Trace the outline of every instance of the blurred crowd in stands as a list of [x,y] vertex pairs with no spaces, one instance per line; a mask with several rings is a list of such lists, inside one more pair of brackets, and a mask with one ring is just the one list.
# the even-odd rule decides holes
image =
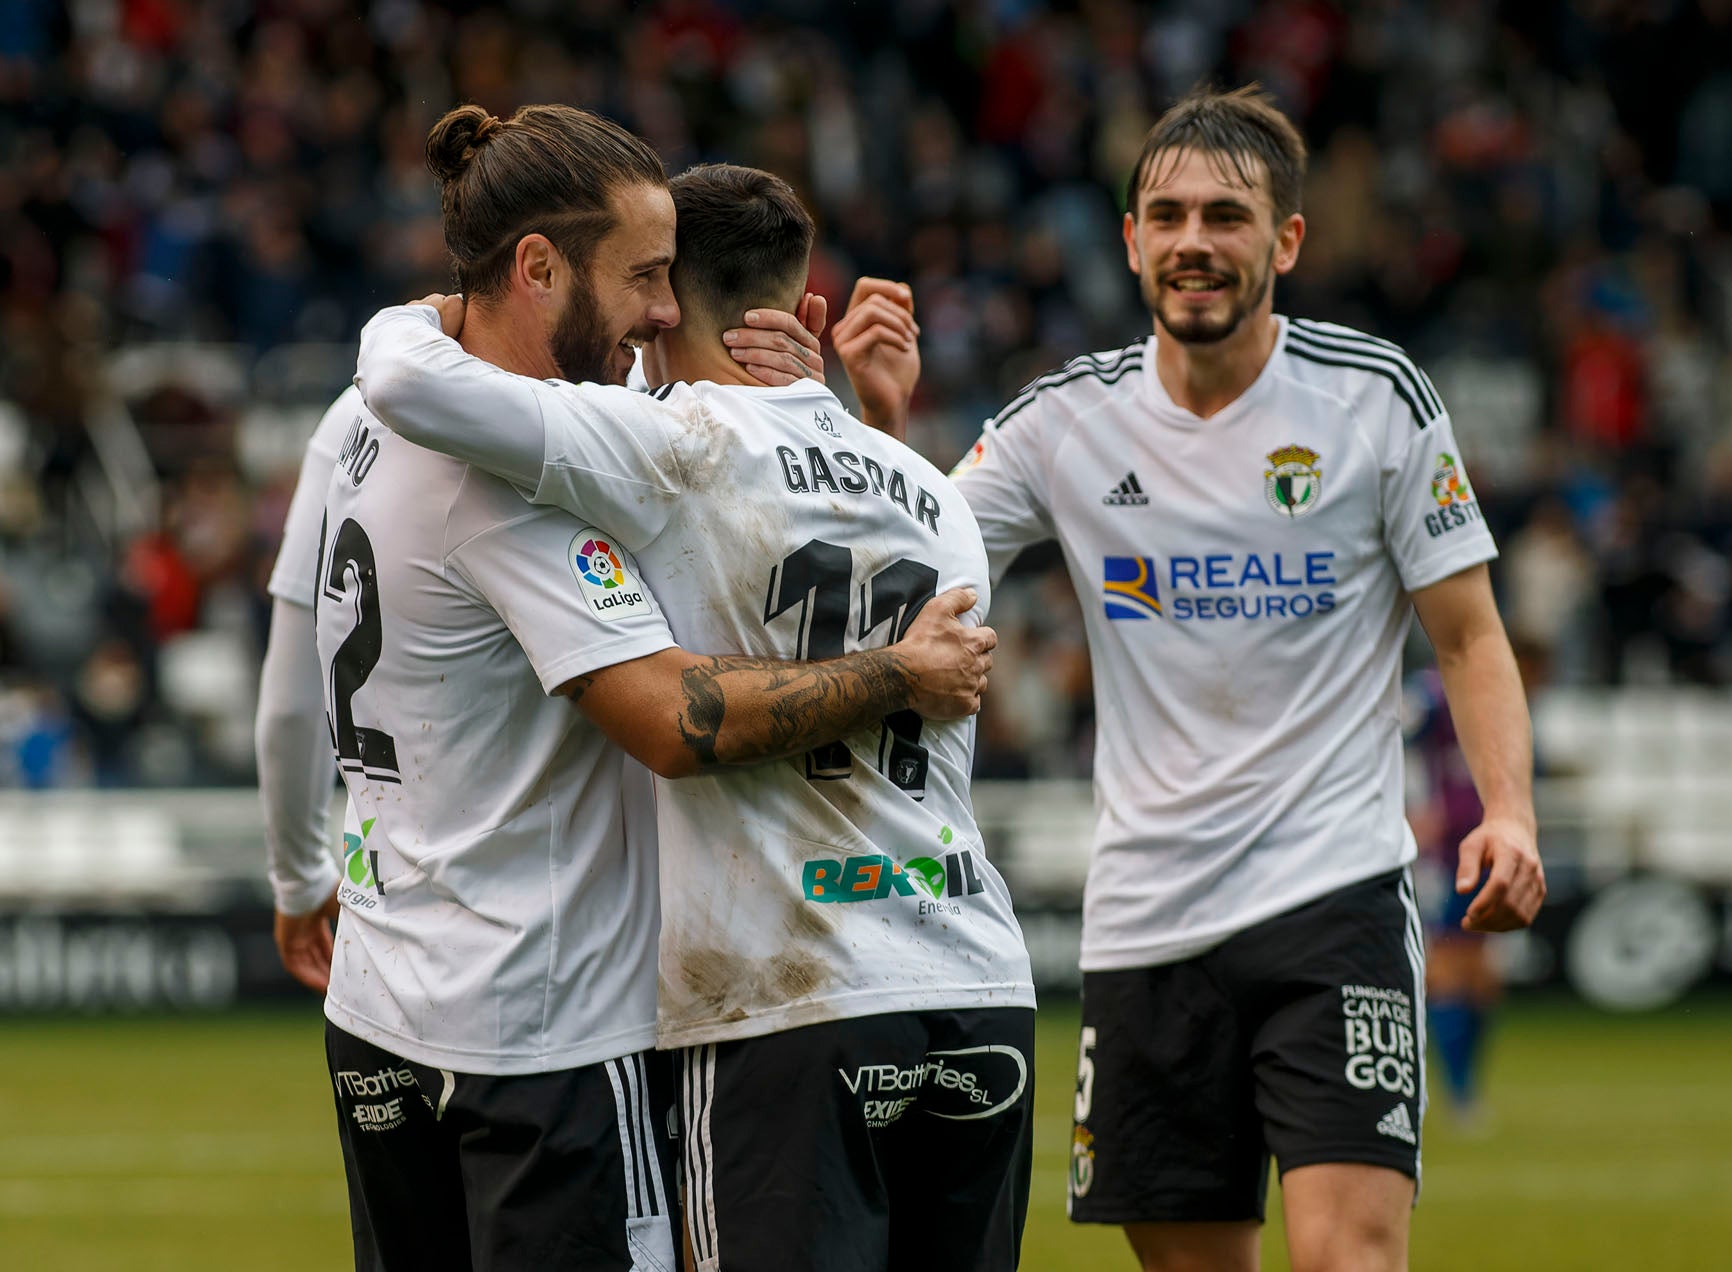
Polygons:
[[[1164,105],[1198,80],[1264,83],[1301,125],[1314,149],[1303,260],[1277,296],[1279,310],[1354,324],[1405,345],[1440,385],[1504,555],[1495,572],[1510,629],[1536,674],[1571,683],[1724,683],[1732,668],[1732,0],[1124,0],[825,3],[821,0],[508,0],[448,5],[414,0],[0,0],[0,785],[247,782],[252,697],[267,605],[263,590],[304,436],[350,371],[358,327],[373,310],[445,283],[437,192],[421,161],[427,126],[459,100],[505,114],[524,102],[563,100],[612,114],[651,140],[672,169],[719,158],[772,168],[801,189],[821,224],[812,282],[839,308],[858,272],[905,278],[917,289],[925,373],[912,440],[946,466],[1020,384],[1080,351],[1124,345],[1148,327],[1120,249],[1121,186],[1145,131]],[[1050,554],[1026,561],[993,610],[1005,646],[981,735],[980,776],[1079,775],[1089,770],[1090,678],[1074,599]]]

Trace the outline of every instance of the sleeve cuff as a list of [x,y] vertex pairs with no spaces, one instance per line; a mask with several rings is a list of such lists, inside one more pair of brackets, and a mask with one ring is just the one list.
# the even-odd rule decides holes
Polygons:
[[1497,559],[1499,552],[1494,544],[1486,542],[1468,546],[1462,550],[1434,560],[1421,563],[1412,573],[1403,575],[1403,587],[1411,594],[1471,567]]
[[551,695],[562,685],[576,676],[660,652],[677,644],[670,633],[664,630],[658,633],[639,635],[610,642],[604,645],[588,647],[535,669],[545,692]]
[[272,873],[271,884],[275,909],[284,915],[295,916],[308,914],[318,909],[339,885],[341,873],[335,862],[327,858],[320,863],[320,867],[312,877],[307,879],[283,879]]

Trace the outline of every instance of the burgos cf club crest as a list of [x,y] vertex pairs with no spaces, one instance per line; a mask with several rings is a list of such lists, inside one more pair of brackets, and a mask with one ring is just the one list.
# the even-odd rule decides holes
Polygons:
[[1439,456],[1432,476],[1431,491],[1434,500],[1439,507],[1447,507],[1453,503],[1465,504],[1473,500],[1473,494],[1455,456],[1443,451]]
[[1265,473],[1265,493],[1270,506],[1278,513],[1291,518],[1302,516],[1316,508],[1321,496],[1322,474],[1317,464],[1319,453],[1294,443],[1269,453],[1267,458],[1271,466]]

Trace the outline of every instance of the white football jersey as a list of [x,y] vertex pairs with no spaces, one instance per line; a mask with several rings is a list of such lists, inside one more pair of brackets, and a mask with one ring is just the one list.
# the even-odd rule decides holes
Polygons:
[[307,444],[283,528],[282,539],[267,588],[270,595],[308,609],[314,608],[314,585],[326,493],[342,442],[355,419],[366,410],[359,390],[352,385],[343,391],[326,411]]
[[1430,382],[1396,346],[1344,327],[1282,318],[1277,346],[1257,380],[1229,407],[1205,420],[1175,405],[1155,374],[1155,339],[1075,360],[1030,384],[995,417],[953,475],[979,521],[997,580],[1024,546],[1056,537],[1086,616],[1097,717],[1095,846],[1085,892],[1082,968],[1105,971],[1189,958],[1254,923],[1410,861],[1416,850],[1403,811],[1399,668],[1412,592],[1496,556],[1442,404]]
[[516,1074],[578,1067],[653,1046],[657,889],[650,775],[604,738],[556,688],[578,675],[668,648],[673,638],[627,557],[592,543],[585,529],[559,510],[531,508],[509,485],[447,457],[412,446],[362,409],[342,442],[328,491],[319,560],[316,623],[334,743],[352,807],[327,1015],[338,1027],[419,1063],[473,1073]]
[[[363,334],[358,382],[367,393],[376,373],[396,382],[447,413],[439,445],[458,437],[475,463],[504,426],[518,425],[517,459],[493,459],[501,471],[524,476],[521,422],[540,420],[530,440],[539,472],[535,501],[579,510],[636,555],[680,645],[690,651],[820,659],[892,642],[928,596],[958,585],[974,586],[987,607],[986,559],[972,515],[950,481],[911,450],[849,416],[829,389],[805,382],[780,389],[677,383],[651,393],[508,376],[441,336],[431,309],[386,310]],[[973,720],[935,724],[903,712],[868,733],[788,761],[657,783],[662,893],[660,1040],[664,1047],[760,1035],[825,1020],[902,1010],[1034,1005],[1029,962],[1004,884],[984,855],[969,796]]]
[[[315,807],[298,803],[300,796],[267,783],[263,775],[269,760],[260,750],[261,788],[266,816],[267,870],[276,907],[285,914],[306,914],[323,903],[337,883],[335,856],[324,839],[331,778],[323,753],[299,759],[294,775],[305,779],[302,791]],[[312,612],[325,496],[344,435],[365,407],[359,392],[351,384],[326,410],[306,447],[284,524],[281,542],[267,589],[273,598]],[[311,681],[297,686],[311,714]],[[280,767],[289,762],[279,755],[274,762]],[[284,776],[284,784],[293,788],[293,781]]]

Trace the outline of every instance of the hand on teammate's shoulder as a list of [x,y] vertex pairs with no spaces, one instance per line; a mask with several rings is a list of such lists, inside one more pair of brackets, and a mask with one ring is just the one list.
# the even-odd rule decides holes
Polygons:
[[979,712],[998,638],[992,627],[964,623],[962,618],[975,608],[979,597],[973,588],[962,587],[944,591],[926,604],[894,648],[900,653],[911,680],[911,708],[924,718],[935,720],[961,719]]
[[447,295],[435,293],[407,303],[411,305],[431,307],[439,314],[442,333],[448,337],[455,339],[462,331],[466,309],[463,295]]

